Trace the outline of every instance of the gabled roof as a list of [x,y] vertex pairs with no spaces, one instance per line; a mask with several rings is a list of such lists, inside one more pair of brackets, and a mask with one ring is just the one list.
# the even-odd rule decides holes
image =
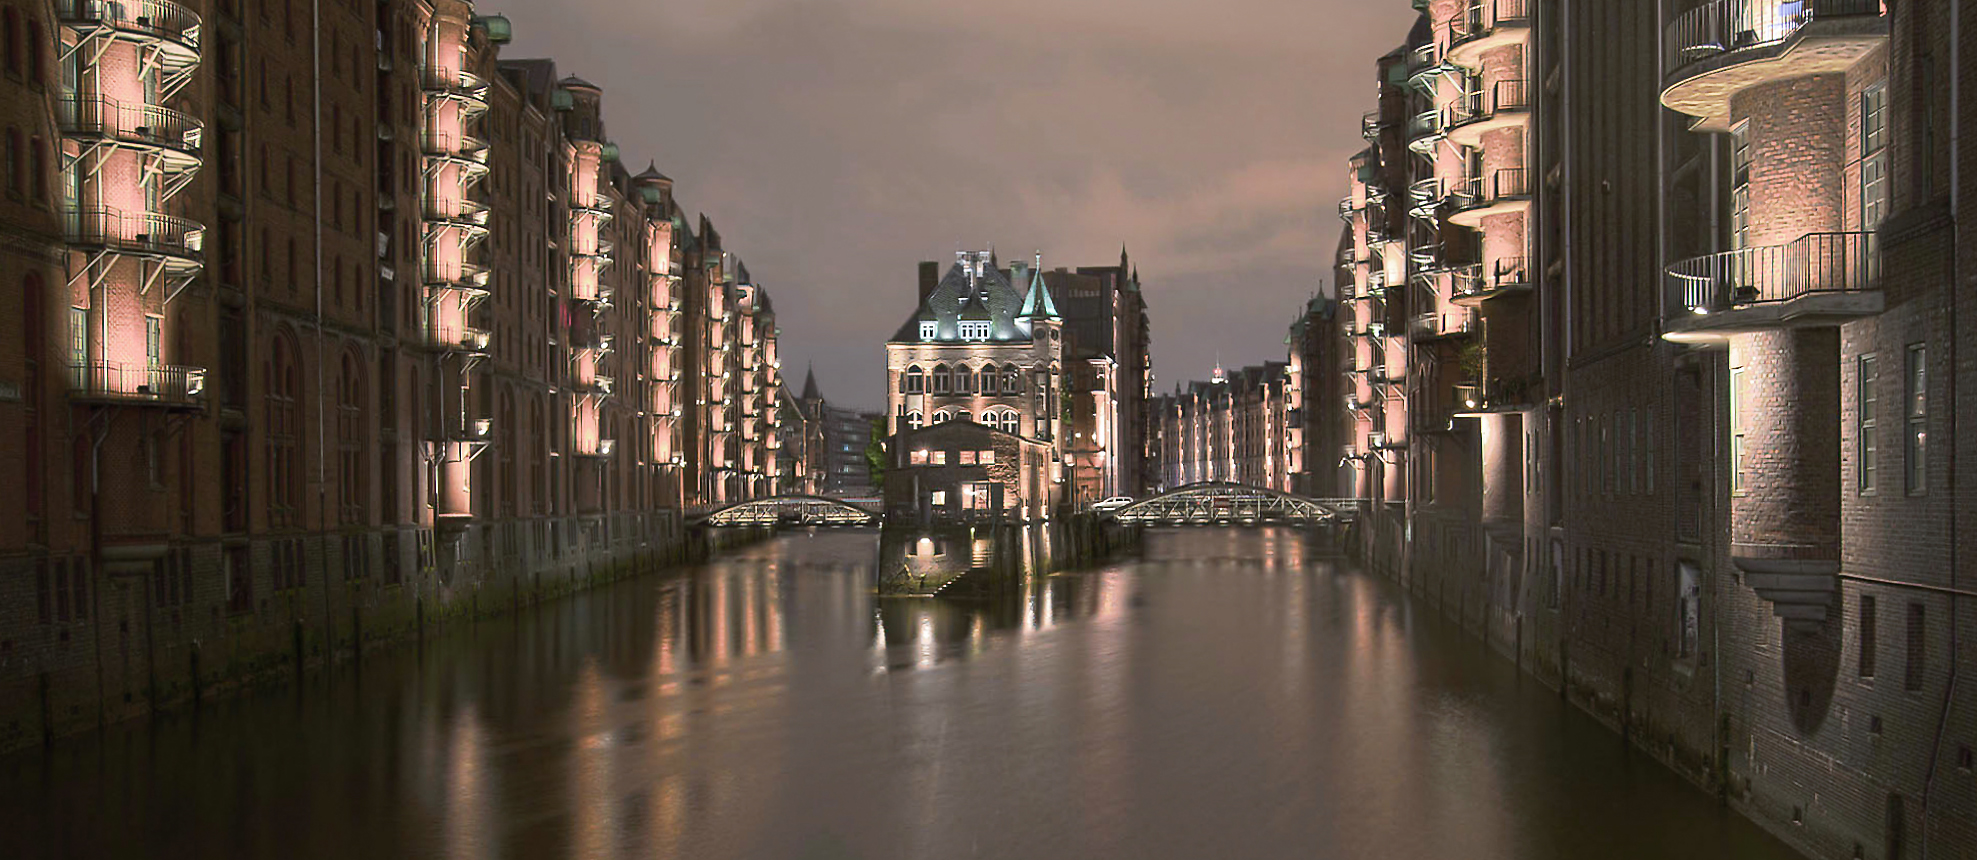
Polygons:
[[[954,340],[959,338],[958,323],[964,319],[972,321],[986,320],[991,323],[989,340],[993,342],[1025,342],[1031,339],[1027,327],[1017,325],[1024,303],[1023,295],[1010,281],[1009,272],[990,265],[985,256],[978,260],[971,254],[966,261],[957,261],[900,326],[890,340],[894,342],[920,342],[920,325],[923,321],[935,323],[937,340]],[[980,276],[972,274],[976,265],[980,265]]]

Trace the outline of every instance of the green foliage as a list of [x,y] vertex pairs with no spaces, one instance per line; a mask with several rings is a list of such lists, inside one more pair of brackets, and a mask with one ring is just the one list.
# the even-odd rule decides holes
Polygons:
[[888,459],[887,454],[887,438],[886,431],[887,421],[883,416],[871,420],[868,442],[864,452],[871,484],[876,489],[883,492]]

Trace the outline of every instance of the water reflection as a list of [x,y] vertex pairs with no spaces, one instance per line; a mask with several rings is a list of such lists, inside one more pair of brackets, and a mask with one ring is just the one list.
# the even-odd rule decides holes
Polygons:
[[[1143,557],[1085,572],[986,577],[962,599],[880,594],[891,547],[872,533],[791,534],[669,579],[634,580],[497,621],[458,624],[443,637],[294,689],[257,694],[0,762],[0,831],[17,841],[6,856],[889,857],[971,856],[1106,857],[1288,856],[1475,857],[1786,857],[1788,852],[1517,675],[1380,580],[1358,575],[1287,530],[1207,530],[1152,534]],[[956,544],[964,572],[998,569],[998,556],[1037,559],[1048,537],[1020,532],[994,538],[985,564],[970,536]]]

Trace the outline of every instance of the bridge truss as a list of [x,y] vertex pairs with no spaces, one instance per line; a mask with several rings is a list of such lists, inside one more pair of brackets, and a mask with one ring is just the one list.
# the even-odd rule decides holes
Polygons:
[[1200,483],[1182,487],[1135,503],[1105,515],[1121,523],[1145,525],[1221,525],[1274,523],[1316,525],[1352,518],[1358,501],[1350,499],[1315,499],[1274,490],[1230,483]]
[[711,511],[699,520],[707,525],[719,527],[792,525],[815,526],[865,526],[878,524],[880,518],[877,513],[836,499],[810,495],[783,495],[746,501]]

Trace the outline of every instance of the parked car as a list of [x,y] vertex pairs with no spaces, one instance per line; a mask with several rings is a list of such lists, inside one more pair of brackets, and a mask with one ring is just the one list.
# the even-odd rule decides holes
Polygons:
[[1135,499],[1128,496],[1116,496],[1094,503],[1090,508],[1093,512],[1102,513],[1116,511],[1134,503]]

